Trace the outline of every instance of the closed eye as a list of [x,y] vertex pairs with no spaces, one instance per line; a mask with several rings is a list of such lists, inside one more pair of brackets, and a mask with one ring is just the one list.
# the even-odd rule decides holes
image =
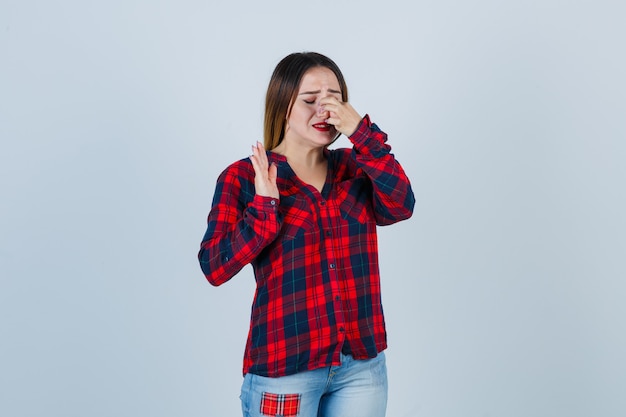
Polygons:
[[315,100],[302,100],[307,104],[314,104],[315,102]]

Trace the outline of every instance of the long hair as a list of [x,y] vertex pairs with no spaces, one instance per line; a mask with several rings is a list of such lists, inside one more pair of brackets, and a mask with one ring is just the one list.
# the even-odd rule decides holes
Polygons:
[[304,52],[302,53],[292,53],[281,60],[275,68],[270,80],[266,96],[264,124],[264,145],[267,150],[272,150],[281,143],[284,138],[286,122],[297,94],[302,79],[305,73],[312,68],[323,67],[330,69],[336,76],[342,92],[342,101],[348,101],[348,90],[343,76],[338,66],[329,58],[321,54],[313,52]]

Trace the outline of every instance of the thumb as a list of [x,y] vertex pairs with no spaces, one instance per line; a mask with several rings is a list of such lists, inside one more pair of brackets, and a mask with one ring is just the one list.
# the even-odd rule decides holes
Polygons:
[[269,168],[268,173],[268,178],[272,183],[276,183],[277,175],[277,166],[275,162],[272,162]]

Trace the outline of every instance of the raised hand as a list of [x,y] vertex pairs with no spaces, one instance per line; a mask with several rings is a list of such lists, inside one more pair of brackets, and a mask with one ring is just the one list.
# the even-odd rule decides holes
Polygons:
[[279,192],[276,184],[277,172],[277,166],[273,162],[270,166],[264,146],[259,141],[254,145],[252,147],[252,154],[250,157],[255,173],[255,187],[257,195],[276,198],[279,198]]

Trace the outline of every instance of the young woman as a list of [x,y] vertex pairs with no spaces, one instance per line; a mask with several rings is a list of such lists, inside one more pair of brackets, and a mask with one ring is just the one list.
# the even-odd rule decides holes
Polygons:
[[[200,265],[209,282],[217,286],[229,280],[250,262],[253,266],[256,282],[249,333],[244,356],[241,398],[244,416],[382,417],[385,413],[387,398],[387,376],[383,350],[387,347],[380,289],[376,226],[390,224],[411,217],[415,200],[408,178],[390,151],[386,136],[367,116],[361,117],[348,102],[348,92],[342,73],[331,59],[316,53],[294,53],[284,58],[276,67],[270,81],[266,97],[264,143],[252,145],[252,155],[231,165],[219,176],[205,234],[199,254]],[[352,149],[327,149],[341,133],[353,143]]]

